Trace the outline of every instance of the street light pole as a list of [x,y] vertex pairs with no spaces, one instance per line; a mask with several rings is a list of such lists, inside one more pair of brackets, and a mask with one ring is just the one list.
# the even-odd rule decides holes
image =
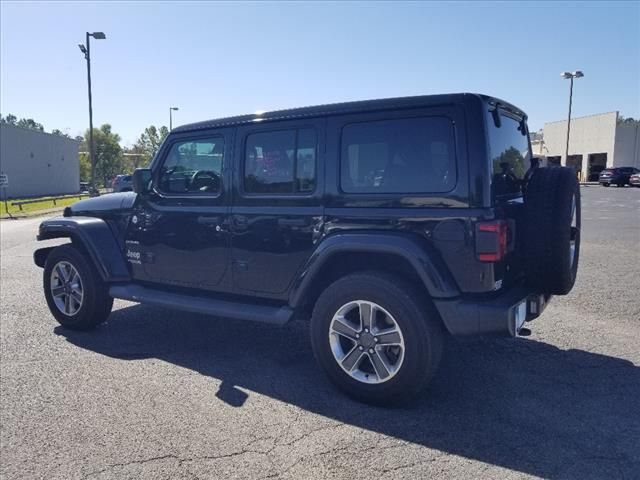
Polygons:
[[180,109],[177,107],[171,107],[169,108],[170,118],[170,125],[169,129],[171,132],[172,128],[172,111],[177,111]]
[[89,151],[91,166],[91,183],[92,195],[97,191],[96,186],[96,181],[95,177],[96,173],[96,161],[93,137],[92,101],[91,74],[90,51],[90,37],[94,37],[94,39],[105,39],[106,37],[103,32],[94,32],[92,33],[86,32],[86,48],[81,43],[79,46],[80,50],[84,53],[87,64],[88,97],[89,107]]
[[574,72],[564,72],[560,75],[565,79],[570,79],[570,84],[569,107],[568,113],[567,132],[566,138],[565,161],[565,165],[567,164],[568,160],[569,145],[570,135],[571,113],[572,109],[572,98],[573,86],[574,78],[579,78],[584,76],[583,72],[578,70]]
[[91,167],[91,192],[93,195],[97,191],[96,186],[96,181],[95,177],[96,169],[95,154],[93,136],[92,106],[91,70],[90,55],[90,36],[89,32],[86,32],[86,52],[87,70],[88,92],[89,114],[89,151]]

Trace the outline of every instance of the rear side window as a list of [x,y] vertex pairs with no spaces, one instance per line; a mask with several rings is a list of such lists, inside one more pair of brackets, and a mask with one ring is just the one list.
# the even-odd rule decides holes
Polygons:
[[291,194],[310,193],[315,190],[316,176],[317,137],[314,128],[274,131],[256,133],[248,135],[246,141],[244,168],[244,189],[245,193],[262,194]]
[[447,192],[453,189],[456,183],[456,167],[453,123],[445,117],[420,117],[356,123],[345,126],[342,133],[341,156],[341,189],[348,193],[430,193]]

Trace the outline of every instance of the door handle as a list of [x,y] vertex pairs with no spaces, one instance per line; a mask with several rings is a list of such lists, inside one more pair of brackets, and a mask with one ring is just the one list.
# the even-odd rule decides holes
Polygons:
[[302,227],[307,225],[307,223],[304,218],[303,220],[302,218],[294,219],[280,218],[282,219],[278,219],[278,225],[283,226],[297,226]]
[[219,224],[220,222],[220,217],[216,216],[201,216],[197,217],[197,223],[201,225],[210,226],[215,226]]

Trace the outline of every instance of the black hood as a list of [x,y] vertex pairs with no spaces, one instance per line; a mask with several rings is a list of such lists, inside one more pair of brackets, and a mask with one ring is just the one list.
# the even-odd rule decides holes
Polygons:
[[77,215],[107,213],[114,213],[125,210],[130,210],[133,206],[138,195],[133,192],[122,192],[118,193],[107,194],[79,201],[69,207],[72,215]]

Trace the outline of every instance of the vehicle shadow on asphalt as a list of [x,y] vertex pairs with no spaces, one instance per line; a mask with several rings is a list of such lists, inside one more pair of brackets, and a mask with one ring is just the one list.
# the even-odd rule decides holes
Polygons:
[[466,343],[448,341],[442,366],[427,392],[415,403],[407,407],[386,409],[356,403],[335,390],[322,375],[312,356],[306,322],[293,322],[282,329],[252,323],[218,319],[140,305],[115,310],[105,325],[92,332],[75,332],[59,327],[54,330],[74,345],[114,358],[126,360],[157,358],[220,380],[219,391],[210,393],[213,400],[241,407],[253,391],[332,419],[444,452],[546,478],[637,478],[640,468],[640,369],[627,360],[578,350],[563,350],[543,342],[527,339],[484,340]]

